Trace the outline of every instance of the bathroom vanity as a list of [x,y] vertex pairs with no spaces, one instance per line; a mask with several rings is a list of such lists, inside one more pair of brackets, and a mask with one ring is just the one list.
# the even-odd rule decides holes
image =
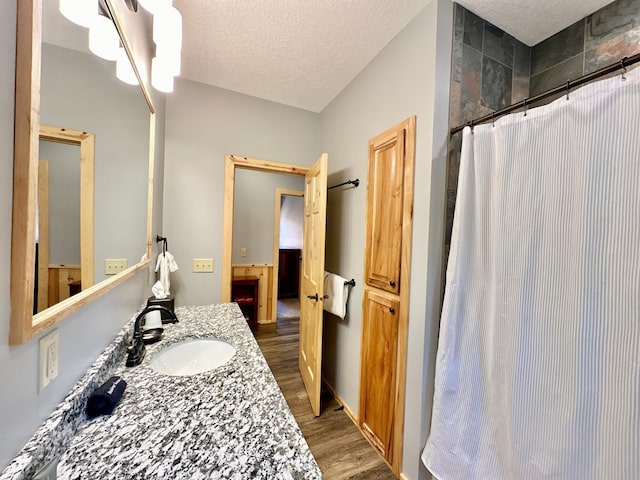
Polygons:
[[[163,340],[147,347],[146,356],[140,366],[129,368],[125,366],[126,348],[133,321],[129,322],[94,365],[2,474],[0,480],[29,478],[52,457],[59,456],[58,478],[142,478],[146,479],[175,478],[210,478],[321,479],[320,470],[237,304],[222,305],[179,307],[175,310],[180,323],[165,325]],[[235,353],[228,362],[213,370],[190,376],[168,376],[152,370],[151,363],[155,355],[172,344],[195,338],[214,338],[223,340],[235,347]],[[86,420],[84,409],[88,395],[111,375],[121,375],[127,384],[124,396],[112,415]]]

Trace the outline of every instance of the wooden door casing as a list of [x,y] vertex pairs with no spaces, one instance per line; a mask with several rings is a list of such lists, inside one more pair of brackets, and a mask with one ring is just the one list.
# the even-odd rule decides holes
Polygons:
[[299,369],[315,416],[320,416],[323,310],[322,301],[324,293],[324,271],[327,183],[327,172],[328,156],[324,153],[305,176],[304,213],[301,287],[300,318]]
[[369,142],[369,156],[367,198],[368,212],[367,217],[365,278],[368,285],[398,294],[400,287],[400,276],[402,244],[403,197],[405,144],[405,129],[397,129],[376,137]]
[[37,303],[36,311],[40,312],[46,309],[51,305],[49,299],[49,164],[47,160],[39,160],[38,181],[38,233],[39,231],[37,266],[38,270],[37,281],[37,297],[34,299]]

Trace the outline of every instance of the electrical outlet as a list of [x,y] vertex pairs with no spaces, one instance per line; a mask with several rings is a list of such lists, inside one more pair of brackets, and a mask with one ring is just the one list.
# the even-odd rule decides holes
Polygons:
[[193,272],[200,273],[212,273],[214,270],[214,266],[213,268],[214,263],[212,258],[193,258]]
[[39,382],[40,390],[42,390],[58,376],[58,331],[54,330],[39,341]]
[[105,275],[113,275],[118,273],[128,268],[128,259],[105,259]]
[[241,248],[240,251],[240,256],[243,257],[247,257],[247,249],[245,248]]

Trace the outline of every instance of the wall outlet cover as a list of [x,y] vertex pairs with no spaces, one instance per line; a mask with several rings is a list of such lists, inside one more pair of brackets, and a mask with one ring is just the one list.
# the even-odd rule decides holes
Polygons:
[[214,263],[212,258],[193,258],[193,273],[212,273],[214,270]]
[[42,390],[58,376],[58,355],[59,351],[58,344],[59,337],[58,334],[58,330],[54,330],[39,340],[39,390]]
[[128,261],[125,257],[125,259],[105,259],[105,275],[113,275],[125,270],[128,268]]

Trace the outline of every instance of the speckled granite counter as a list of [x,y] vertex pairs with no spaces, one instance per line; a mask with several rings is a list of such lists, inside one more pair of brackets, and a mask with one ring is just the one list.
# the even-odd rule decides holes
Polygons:
[[[180,307],[175,310],[181,323],[166,325],[162,342],[147,347],[147,356],[139,367],[128,368],[124,366],[124,350],[121,345],[117,349],[119,358],[109,373],[122,376],[128,384],[121,402],[112,415],[80,422],[76,433],[67,443],[58,468],[58,478],[85,479],[162,478],[209,479],[320,479],[321,473],[270,370],[236,304]],[[212,371],[188,377],[168,377],[155,372],[149,367],[149,361],[157,351],[186,338],[215,337],[231,343],[237,351],[228,363]],[[114,342],[123,344],[119,337],[127,334],[121,332]]]

